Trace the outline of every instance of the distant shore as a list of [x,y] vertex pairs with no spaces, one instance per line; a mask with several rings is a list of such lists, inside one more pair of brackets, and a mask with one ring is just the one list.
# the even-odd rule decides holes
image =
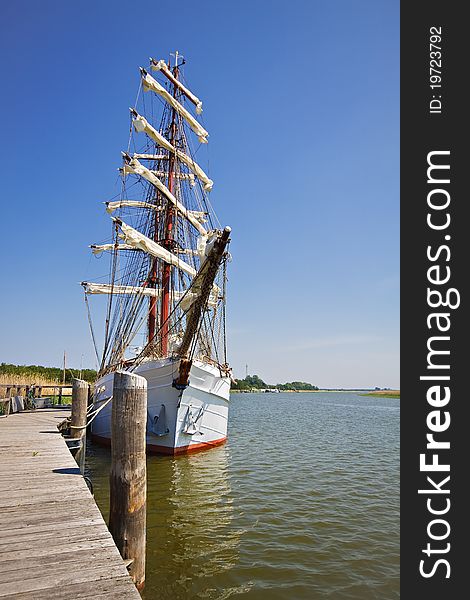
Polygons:
[[391,398],[400,398],[400,390],[377,390],[375,391],[369,392],[365,394],[362,395],[366,396],[382,397]]
[[[369,396],[387,398],[400,398],[400,390],[368,390],[361,388],[363,389],[329,389],[307,390],[280,390],[281,393],[358,393],[363,396]],[[266,392],[263,390],[231,390],[231,393],[274,393],[272,392]]]

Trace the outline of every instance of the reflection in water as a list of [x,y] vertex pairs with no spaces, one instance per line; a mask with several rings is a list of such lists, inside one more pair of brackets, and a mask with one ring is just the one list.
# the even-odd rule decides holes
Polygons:
[[210,593],[211,581],[219,578],[225,570],[230,570],[238,559],[238,547],[241,531],[231,527],[233,511],[233,501],[228,478],[228,450],[225,445],[207,452],[183,457],[148,457],[148,569],[158,572],[155,584],[146,585],[145,598],[155,598],[158,590],[159,597],[176,598],[187,598],[196,593],[210,592],[199,597],[212,598],[218,597]]
[[[148,525],[145,600],[223,600],[242,596],[244,600],[391,600],[399,598],[399,400],[364,397],[350,393],[282,394],[232,395],[228,443],[224,446],[190,456],[148,458]],[[103,513],[108,514],[109,451],[90,444],[88,463],[94,485],[96,499]]]
[[[238,546],[243,529],[232,526],[233,510],[233,500],[228,475],[229,451],[227,446],[220,446],[209,451],[187,456],[172,457],[166,456],[149,456],[147,460],[148,491],[147,498],[147,560],[146,587],[142,594],[146,600],[157,598],[180,599],[198,598],[211,600],[229,597],[234,592],[249,589],[249,585],[238,585],[225,590],[224,573],[234,567],[239,557]],[[88,467],[94,483],[96,500],[106,519],[109,513],[108,478],[110,462],[109,451],[89,442],[88,453]]]

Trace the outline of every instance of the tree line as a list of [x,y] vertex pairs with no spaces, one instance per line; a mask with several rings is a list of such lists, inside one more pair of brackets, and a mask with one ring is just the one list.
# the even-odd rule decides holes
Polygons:
[[274,389],[276,388],[283,391],[314,391],[319,389],[318,387],[306,382],[297,381],[273,385],[265,383],[258,375],[248,375],[243,379],[239,379],[234,383],[232,383],[231,388],[233,390],[248,391],[252,389]]
[[[61,384],[63,380],[63,369],[56,367],[46,367],[38,365],[15,365],[2,362],[0,365],[0,375],[33,376],[42,377]],[[65,375],[65,384],[71,384],[73,379],[79,377],[87,382],[92,383],[96,380],[97,373],[94,369],[71,369],[67,368]]]

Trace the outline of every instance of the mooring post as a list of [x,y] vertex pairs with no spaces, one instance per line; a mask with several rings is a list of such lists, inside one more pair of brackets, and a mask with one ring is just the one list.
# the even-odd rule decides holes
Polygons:
[[89,383],[79,379],[73,379],[72,392],[71,430],[71,438],[81,439],[81,445],[75,457],[76,460],[80,467],[80,470],[83,476],[85,464],[86,442],[86,427],[88,395]]
[[72,389],[72,400],[71,423],[71,438],[79,438],[84,430],[85,429],[74,429],[74,427],[83,427],[86,423],[88,393],[89,383],[79,379],[74,379]]
[[128,372],[116,372],[114,378],[112,409],[111,457],[110,482],[110,508],[109,529],[123,558],[133,560],[129,568],[129,572],[137,588],[142,589],[145,583],[146,522],[146,449],[147,395],[147,381],[142,377]]

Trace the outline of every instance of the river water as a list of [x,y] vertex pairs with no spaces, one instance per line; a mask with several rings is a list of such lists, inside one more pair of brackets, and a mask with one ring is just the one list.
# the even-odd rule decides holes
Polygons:
[[[399,400],[361,396],[353,393],[261,393],[257,394],[232,394],[230,410],[229,439],[226,445],[204,452],[176,458],[154,456],[148,458],[148,516],[146,586],[142,596],[147,600],[211,600],[241,597],[245,600],[347,599],[362,600],[399,598]],[[87,465],[93,480],[96,501],[107,519],[109,509],[108,486],[109,450],[90,444]]]

